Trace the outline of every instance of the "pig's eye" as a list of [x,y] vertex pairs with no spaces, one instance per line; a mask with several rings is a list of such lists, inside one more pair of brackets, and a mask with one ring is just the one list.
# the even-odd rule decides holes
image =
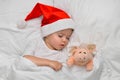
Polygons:
[[85,54],[86,54],[86,52],[82,52]]
[[82,52],[79,52],[80,55]]

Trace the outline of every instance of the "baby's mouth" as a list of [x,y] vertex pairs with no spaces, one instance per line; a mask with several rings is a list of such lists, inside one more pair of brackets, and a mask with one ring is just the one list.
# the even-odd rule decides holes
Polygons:
[[60,45],[64,47],[66,45],[62,44]]

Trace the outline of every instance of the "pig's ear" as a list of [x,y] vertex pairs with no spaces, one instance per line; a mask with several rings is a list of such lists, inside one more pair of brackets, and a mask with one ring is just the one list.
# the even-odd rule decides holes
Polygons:
[[73,56],[74,54],[79,47],[78,46],[74,46],[70,49],[70,52]]
[[94,44],[89,44],[87,45],[87,49],[88,49],[90,53],[92,53],[96,51],[96,45]]

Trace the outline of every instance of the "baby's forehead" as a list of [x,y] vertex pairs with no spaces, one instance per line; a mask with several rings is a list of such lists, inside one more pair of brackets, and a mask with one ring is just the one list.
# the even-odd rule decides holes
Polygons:
[[62,30],[55,33],[66,35],[71,36],[72,32],[72,30],[68,29],[70,30]]

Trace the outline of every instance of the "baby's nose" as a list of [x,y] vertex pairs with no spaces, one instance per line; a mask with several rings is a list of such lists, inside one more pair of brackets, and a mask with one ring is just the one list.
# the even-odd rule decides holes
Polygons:
[[68,41],[67,40],[67,39],[63,37],[62,40],[64,42]]

